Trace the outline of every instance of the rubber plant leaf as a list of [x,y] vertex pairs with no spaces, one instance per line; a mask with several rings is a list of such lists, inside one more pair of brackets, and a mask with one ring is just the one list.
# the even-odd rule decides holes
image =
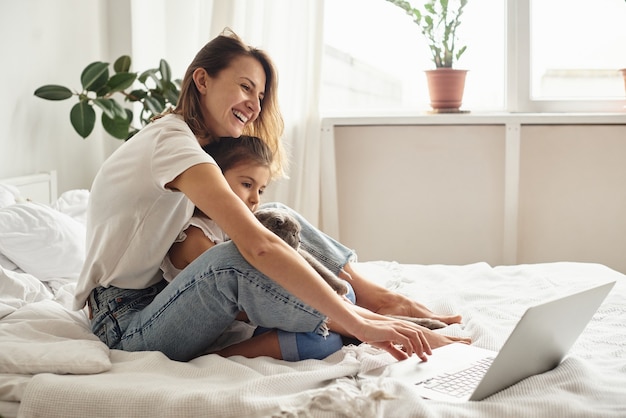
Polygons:
[[118,73],[129,72],[131,64],[131,57],[127,55],[122,55],[114,62],[114,66],[113,66],[115,73]]
[[101,88],[106,85],[109,78],[108,63],[102,62],[95,62],[88,65],[83,71],[81,75],[81,81],[83,89],[89,91],[97,91]]
[[115,92],[122,91],[128,88],[133,84],[137,77],[137,73],[123,72],[115,74],[108,80],[107,85],[110,89],[110,93]]
[[72,107],[70,114],[70,121],[75,130],[82,138],[86,138],[92,131],[95,125],[95,120],[96,118],[95,111],[91,105],[85,101],[81,101]]
[[121,117],[117,116],[111,119],[107,114],[103,112],[101,118],[102,125],[107,133],[114,137],[118,139],[126,139],[129,137],[129,133],[130,123],[132,119],[132,112],[128,111],[124,113],[126,114],[125,117]]
[[64,100],[70,98],[73,94],[71,90],[66,87],[58,85],[45,85],[35,90],[34,94],[38,97],[48,100]]
[[161,58],[159,68],[161,75],[163,81],[166,86],[170,81],[171,79],[171,69],[169,65],[166,60],[162,59]]

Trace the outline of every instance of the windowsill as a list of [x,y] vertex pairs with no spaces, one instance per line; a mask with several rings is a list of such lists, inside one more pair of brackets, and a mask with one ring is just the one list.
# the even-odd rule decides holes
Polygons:
[[521,113],[499,112],[479,112],[435,114],[427,112],[417,112],[413,113],[403,112],[362,112],[351,114],[344,112],[340,114],[328,114],[322,116],[322,127],[338,126],[363,125],[467,125],[494,124],[500,125],[505,124],[535,125],[546,124],[626,124],[626,108],[625,112],[613,113]]

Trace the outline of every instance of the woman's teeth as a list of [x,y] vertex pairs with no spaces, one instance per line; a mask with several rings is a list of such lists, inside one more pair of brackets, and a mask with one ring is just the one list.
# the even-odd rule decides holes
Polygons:
[[243,123],[246,123],[248,119],[244,114],[236,110],[233,110],[233,114]]

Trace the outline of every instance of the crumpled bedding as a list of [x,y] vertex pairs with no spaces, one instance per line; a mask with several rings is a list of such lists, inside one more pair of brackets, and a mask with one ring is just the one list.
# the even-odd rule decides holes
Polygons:
[[[129,353],[108,349],[89,333],[88,322],[84,312],[69,312],[72,282],[41,289],[29,274],[0,269],[0,360],[0,393],[0,413],[25,417],[99,417],[122,416],[145,417],[355,417],[444,416],[467,417],[621,417],[626,416],[626,277],[602,265],[585,263],[553,263],[494,267],[481,263],[459,266],[401,264],[385,261],[356,263],[365,275],[387,287],[420,300],[436,312],[463,314],[463,323],[436,331],[449,335],[471,336],[475,345],[497,350],[527,307],[538,302],[611,280],[617,283],[562,364],[553,370],[527,379],[482,401],[457,404],[424,400],[415,395],[411,386],[389,378],[360,378],[358,373],[392,362],[391,356],[366,344],[348,346],[324,360],[310,360],[292,363],[265,358],[248,359],[241,357],[224,358],[214,355],[203,356],[188,363],[173,362],[158,352]],[[36,367],[26,361],[21,369],[8,359],[37,354]]]

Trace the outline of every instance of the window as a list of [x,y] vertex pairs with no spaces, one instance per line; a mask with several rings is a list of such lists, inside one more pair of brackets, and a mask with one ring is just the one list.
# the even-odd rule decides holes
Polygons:
[[[623,109],[625,92],[623,79],[618,69],[626,67],[626,2],[622,0],[597,0],[591,3],[578,0],[469,0],[458,33],[467,50],[455,67],[469,69],[462,108],[474,111],[615,111]],[[424,71],[433,68],[427,45],[418,27],[403,10],[384,0],[331,0],[325,2],[325,50],[322,73],[321,109],[323,113],[411,112],[430,110],[426,81]],[[409,0],[415,4],[423,0]]]
[[626,27],[623,23],[626,19],[626,2],[622,0],[596,0],[592,3],[581,0],[530,0],[530,20],[532,24],[530,34],[530,101],[607,101],[624,98],[624,84],[622,76],[617,70],[626,67]]

